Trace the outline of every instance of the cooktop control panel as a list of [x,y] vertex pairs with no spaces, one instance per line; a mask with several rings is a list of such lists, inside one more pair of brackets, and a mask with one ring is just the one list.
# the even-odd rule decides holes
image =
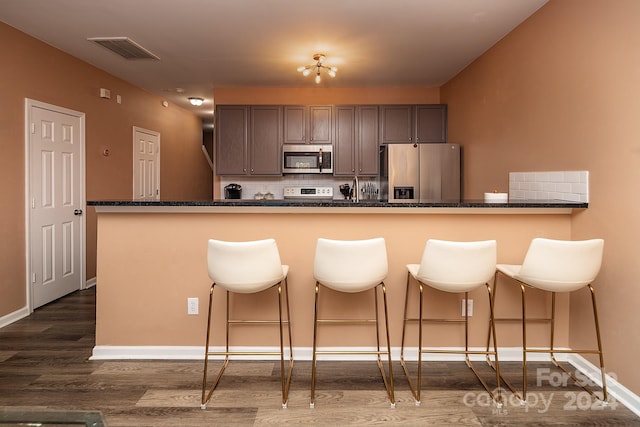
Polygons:
[[333,187],[317,187],[285,186],[283,189],[283,197],[286,198],[317,199],[333,199]]

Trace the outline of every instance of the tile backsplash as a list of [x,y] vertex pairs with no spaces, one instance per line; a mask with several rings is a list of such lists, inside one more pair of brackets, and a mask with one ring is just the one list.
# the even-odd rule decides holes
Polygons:
[[536,199],[559,200],[589,203],[589,171],[550,171],[545,172],[509,172],[509,200],[532,200]]
[[[283,187],[288,186],[302,186],[333,187],[333,199],[342,199],[343,197],[339,190],[339,185],[344,184],[348,184],[352,187],[353,179],[349,177],[334,177],[331,175],[292,174],[270,178],[266,177],[241,179],[243,177],[221,177],[220,186],[220,192],[222,199],[224,196],[224,187],[230,183],[236,183],[242,185],[242,199],[254,199],[257,192],[264,194],[268,192],[273,194],[275,199],[283,199]],[[369,178],[365,177],[359,177],[360,189],[366,182],[378,186],[378,178],[374,177]]]
[[[509,200],[559,200],[589,203],[589,171],[547,171],[545,172],[509,172]],[[333,187],[334,199],[342,199],[343,197],[339,190],[339,185],[346,184],[352,185],[352,177],[334,177],[330,175],[293,174],[270,178],[266,177],[259,178],[221,177],[220,186],[220,195],[224,198],[224,187],[230,183],[236,183],[242,185],[242,199],[254,199],[257,193],[272,193],[275,199],[283,199],[283,186],[314,186]],[[361,177],[359,181],[361,189],[365,183],[370,183],[375,186],[379,185],[378,178],[373,177],[369,178]]]

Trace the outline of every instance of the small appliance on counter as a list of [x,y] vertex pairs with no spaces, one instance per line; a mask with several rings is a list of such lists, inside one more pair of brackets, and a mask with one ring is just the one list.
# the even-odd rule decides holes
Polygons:
[[339,188],[340,192],[343,194],[345,200],[346,199],[350,199],[353,195],[353,190],[347,182],[346,184],[340,185]]
[[224,187],[225,199],[241,199],[242,193],[242,186],[238,184],[232,183],[231,183]]

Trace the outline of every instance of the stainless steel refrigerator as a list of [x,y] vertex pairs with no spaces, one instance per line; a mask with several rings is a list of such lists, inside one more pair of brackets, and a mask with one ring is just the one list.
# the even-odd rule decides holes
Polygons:
[[432,143],[430,144],[386,144],[381,146],[380,157],[380,179],[381,199],[394,203],[441,202],[460,202],[460,144],[452,144]]

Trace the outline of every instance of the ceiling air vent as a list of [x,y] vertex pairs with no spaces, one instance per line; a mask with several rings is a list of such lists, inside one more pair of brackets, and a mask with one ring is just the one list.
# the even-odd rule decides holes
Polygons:
[[148,59],[159,60],[160,58],[127,37],[93,37],[86,40],[92,41],[110,50],[128,60],[141,59]]

